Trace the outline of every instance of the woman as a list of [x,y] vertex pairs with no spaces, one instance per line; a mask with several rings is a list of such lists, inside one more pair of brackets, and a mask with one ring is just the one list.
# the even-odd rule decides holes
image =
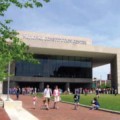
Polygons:
[[58,86],[55,86],[55,88],[53,92],[54,100],[54,104],[53,108],[56,109],[58,109],[58,106],[57,105],[60,100],[60,89],[59,91]]

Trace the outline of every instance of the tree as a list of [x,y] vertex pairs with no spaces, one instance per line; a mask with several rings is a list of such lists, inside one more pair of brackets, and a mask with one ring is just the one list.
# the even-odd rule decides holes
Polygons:
[[100,87],[102,89],[106,88],[106,85],[105,84],[101,84]]
[[105,88],[111,88],[111,87],[110,83],[106,83],[105,85],[104,83],[100,85],[100,88],[104,89]]
[[[6,69],[9,63],[11,63],[15,61],[19,61],[22,60],[31,62],[35,63],[39,63],[38,61],[34,59],[32,54],[28,52],[29,48],[29,46],[28,46],[18,38],[18,35],[19,33],[9,27],[9,24],[13,21],[11,20],[5,20],[2,22],[0,22],[0,80],[5,80],[3,79],[10,75],[7,74],[7,69]],[[19,8],[29,8],[40,7],[44,6],[41,4],[43,3],[38,0],[7,0],[0,0],[0,17],[3,17],[4,19],[4,15],[5,13],[12,4],[18,7]],[[51,0],[42,0],[45,2],[49,2]]]
[[106,88],[111,88],[111,83],[107,83],[106,86]]

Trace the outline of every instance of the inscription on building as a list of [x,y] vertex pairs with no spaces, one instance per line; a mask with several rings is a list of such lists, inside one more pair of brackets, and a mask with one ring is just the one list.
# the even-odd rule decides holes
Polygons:
[[65,43],[78,44],[86,44],[86,41],[79,40],[71,39],[67,38],[69,39],[65,38],[51,37],[46,36],[48,37],[44,36],[35,36],[37,35],[33,36],[35,35],[29,35],[26,34],[22,35],[23,40],[24,39],[31,40],[38,40],[42,41],[46,42],[44,41],[49,42],[56,42]]

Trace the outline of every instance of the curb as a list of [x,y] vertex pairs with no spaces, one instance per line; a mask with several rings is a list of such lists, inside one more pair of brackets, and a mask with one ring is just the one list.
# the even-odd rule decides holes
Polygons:
[[[108,112],[116,114],[120,114],[120,111],[115,111],[107,109],[101,108],[97,109],[100,111]],[[91,106],[86,105],[82,104],[79,104],[79,106],[86,107],[86,108],[90,108]],[[71,102],[61,101],[62,103],[73,104],[73,105],[75,104]]]

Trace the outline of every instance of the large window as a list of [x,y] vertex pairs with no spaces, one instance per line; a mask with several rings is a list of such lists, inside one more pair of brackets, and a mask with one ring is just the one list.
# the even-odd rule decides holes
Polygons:
[[35,58],[39,60],[40,60],[40,64],[32,64],[27,62],[21,61],[16,63],[16,68],[15,75],[18,76],[25,76],[42,77],[54,77],[71,78],[92,78],[92,62],[90,58],[75,57],[69,56],[58,56],[42,55],[35,55]]

